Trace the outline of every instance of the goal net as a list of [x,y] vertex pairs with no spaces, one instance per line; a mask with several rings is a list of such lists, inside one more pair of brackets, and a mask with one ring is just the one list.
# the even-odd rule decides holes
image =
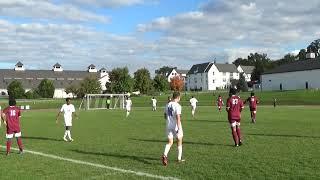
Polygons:
[[128,94],[87,94],[83,99],[80,105],[79,109],[93,110],[100,109],[124,109],[125,107],[125,99],[127,95]]

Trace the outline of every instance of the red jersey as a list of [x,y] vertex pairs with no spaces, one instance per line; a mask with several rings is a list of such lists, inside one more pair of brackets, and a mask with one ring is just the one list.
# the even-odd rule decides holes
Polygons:
[[228,98],[226,106],[227,108],[228,113],[228,117],[229,121],[232,120],[240,120],[241,118],[241,112],[244,107],[243,102],[240,98],[241,97],[233,95],[229,98]]
[[259,102],[257,98],[258,97],[252,96],[248,98],[247,101],[248,103],[249,101],[249,107],[252,109],[256,109],[257,107],[257,105]]
[[21,111],[18,107],[14,106],[10,106],[6,108],[3,111],[6,117],[7,127],[7,134],[17,133],[20,132],[20,121]]
[[220,96],[217,100],[217,102],[218,106],[222,106],[223,104],[222,96],[221,98]]

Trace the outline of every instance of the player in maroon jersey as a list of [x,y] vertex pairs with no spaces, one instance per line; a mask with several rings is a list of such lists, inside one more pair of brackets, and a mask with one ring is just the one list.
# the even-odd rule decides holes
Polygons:
[[252,92],[250,97],[248,97],[246,101],[245,100],[245,104],[247,102],[249,102],[249,106],[251,114],[251,117],[252,123],[256,123],[256,118],[257,108],[257,104],[259,104],[258,98],[255,96],[254,92]]
[[236,95],[237,91],[235,88],[231,88],[230,90],[229,97],[226,104],[226,109],[228,113],[228,119],[231,127],[233,139],[236,147],[242,145],[241,136],[240,126],[241,116],[241,112],[244,107],[243,102],[238,95],[237,97]]
[[7,131],[6,136],[7,140],[6,147],[7,147],[6,154],[9,155],[11,146],[11,142],[14,136],[17,140],[17,143],[19,147],[20,153],[20,154],[23,153],[23,146],[21,138],[20,122],[21,112],[20,108],[16,107],[16,100],[11,98],[9,100],[9,107],[5,108],[2,112],[1,116],[2,120],[6,126],[7,127]]
[[221,113],[222,107],[224,104],[223,100],[221,96],[220,94],[217,100],[217,105],[220,113]]

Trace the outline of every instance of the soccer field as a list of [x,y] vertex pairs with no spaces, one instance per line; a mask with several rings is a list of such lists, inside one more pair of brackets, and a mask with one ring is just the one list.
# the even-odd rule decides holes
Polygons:
[[165,129],[165,121],[163,117],[163,109],[153,112],[148,108],[139,108],[133,109],[131,116],[126,120],[124,111],[116,110],[82,111],[78,113],[80,118],[74,121],[72,135],[75,141],[71,143],[62,141],[64,130],[61,118],[60,124],[55,124],[56,111],[48,110],[36,110],[23,113],[22,122],[23,143],[27,152],[19,156],[16,151],[5,157],[5,129],[2,125],[0,131],[2,136],[1,141],[2,147],[0,156],[1,168],[0,179],[122,179],[143,179],[158,178],[162,179],[166,177],[181,179],[318,179],[320,175],[320,133],[319,106],[297,107],[284,106],[276,108],[265,106],[259,108],[256,125],[250,123],[248,108],[243,112],[242,129],[244,146],[234,148],[229,125],[226,119],[226,113],[219,114],[214,107],[199,107],[196,121],[192,120],[189,107],[183,107],[182,119],[184,135],[183,157],[187,161],[179,165],[175,161],[178,153],[175,145],[169,153],[169,165],[164,168],[160,160],[166,142]]

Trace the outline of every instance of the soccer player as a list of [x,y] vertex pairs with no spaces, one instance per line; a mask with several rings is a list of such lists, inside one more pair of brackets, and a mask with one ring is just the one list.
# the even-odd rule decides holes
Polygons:
[[126,117],[127,119],[130,114],[131,110],[132,102],[130,97],[127,97],[126,104]]
[[251,96],[246,99],[248,100],[244,101],[246,102],[244,103],[249,102],[249,106],[251,114],[251,117],[252,123],[256,123],[256,118],[257,108],[257,104],[259,104],[258,98],[255,96],[254,92],[251,92]]
[[154,96],[151,100],[152,100],[152,111],[156,111],[157,105],[157,101]]
[[233,139],[236,147],[242,145],[241,136],[240,126],[241,116],[241,112],[244,107],[243,102],[240,98],[240,97],[236,95],[237,91],[235,88],[231,88],[230,90],[229,97],[226,104],[226,110],[228,113],[228,119],[231,127]]
[[277,104],[277,99],[275,97],[273,100],[273,105],[275,109]]
[[108,96],[106,102],[107,109],[111,109],[110,108],[111,101],[110,96]]
[[192,113],[192,117],[195,118],[195,113],[198,101],[196,98],[195,99],[193,95],[191,99],[190,98],[190,102]]
[[167,157],[171,147],[173,144],[173,139],[175,138],[177,139],[178,153],[178,161],[179,163],[184,161],[186,161],[182,159],[182,149],[183,131],[181,121],[181,113],[182,109],[180,103],[179,105],[180,97],[180,93],[178,92],[174,92],[172,97],[172,101],[167,104],[165,110],[166,126],[168,142],[165,147],[164,153],[162,157],[162,162],[164,166],[167,166],[168,162],[168,161]]
[[[71,130],[73,117],[77,117],[75,113],[75,108],[73,104],[71,104],[71,100],[70,98],[66,98],[66,104],[63,104],[63,105],[58,114],[56,118],[56,123],[58,123],[58,121],[59,117],[62,112],[64,113],[64,116],[65,130],[66,128],[65,133],[63,139],[63,140],[67,142],[68,140],[72,142],[75,139],[72,139],[71,134]],[[68,136],[68,139],[67,138]]]
[[217,100],[217,104],[219,112],[221,113],[222,107],[224,104],[223,100],[221,96],[220,94]]
[[1,118],[3,122],[6,126],[7,130],[6,137],[7,141],[6,146],[6,155],[9,155],[10,153],[11,145],[13,137],[14,137],[17,139],[17,143],[19,147],[19,153],[22,154],[23,152],[23,146],[21,138],[20,121],[21,116],[21,112],[20,108],[16,107],[16,100],[12,98],[9,98],[9,107],[6,108],[2,111]]

